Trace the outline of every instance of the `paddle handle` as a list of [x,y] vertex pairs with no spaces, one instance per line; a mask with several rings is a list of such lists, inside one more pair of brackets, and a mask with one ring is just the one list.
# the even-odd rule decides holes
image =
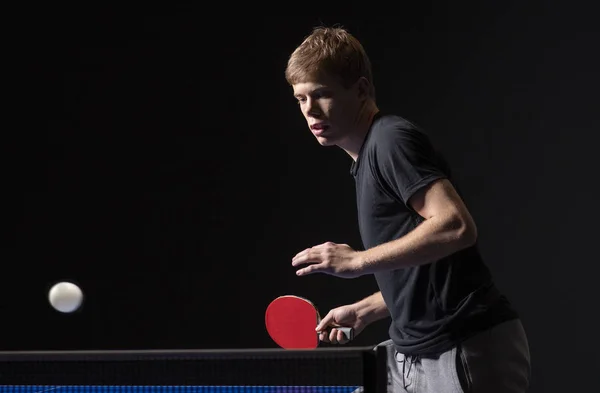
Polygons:
[[350,327],[328,327],[327,331],[329,332],[334,328],[342,332],[347,340],[352,341],[354,338],[354,329]]
[[341,327],[336,329],[342,331],[347,340],[352,341],[354,337],[354,329],[350,327]]

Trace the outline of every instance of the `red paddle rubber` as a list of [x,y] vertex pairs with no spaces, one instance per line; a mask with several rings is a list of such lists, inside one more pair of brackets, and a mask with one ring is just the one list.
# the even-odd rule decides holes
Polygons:
[[[319,339],[318,334],[315,329],[320,320],[320,317],[317,309],[311,302],[303,298],[295,296],[281,296],[272,301],[267,308],[265,315],[265,322],[267,331],[276,344],[285,349],[313,349],[318,347],[319,343]],[[341,327],[339,328],[349,340],[353,340],[353,328]]]

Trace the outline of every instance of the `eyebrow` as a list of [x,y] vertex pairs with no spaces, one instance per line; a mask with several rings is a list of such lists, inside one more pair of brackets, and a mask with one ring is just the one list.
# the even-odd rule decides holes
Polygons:
[[[328,89],[328,87],[326,86],[320,86],[308,92],[309,95],[324,90]],[[299,97],[305,95],[305,94],[296,93],[295,95],[294,93],[294,97]]]

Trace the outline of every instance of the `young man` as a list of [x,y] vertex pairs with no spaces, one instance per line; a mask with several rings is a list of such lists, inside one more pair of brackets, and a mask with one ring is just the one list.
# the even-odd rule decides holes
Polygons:
[[338,146],[352,158],[351,174],[355,178],[359,227],[365,251],[357,251],[345,244],[323,243],[299,252],[292,260],[299,276],[322,273],[349,278],[370,274],[375,275],[380,291],[355,303],[330,310],[317,328],[323,341],[342,344],[347,341],[336,328],[325,334],[326,326],[352,326],[358,335],[370,322],[391,316],[390,339],[383,343],[388,351],[389,392],[481,392],[492,393],[525,392],[529,383],[530,363],[527,339],[517,314],[497,288],[477,249],[477,228],[469,212],[453,185],[450,170],[424,132],[400,116],[380,113],[376,103],[369,59],[359,41],[344,29],[319,27],[315,29],[290,56],[286,70],[286,78],[314,137],[322,146]]

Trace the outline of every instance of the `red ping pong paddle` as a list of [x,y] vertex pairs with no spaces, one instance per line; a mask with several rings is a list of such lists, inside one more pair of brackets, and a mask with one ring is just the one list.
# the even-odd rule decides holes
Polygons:
[[[313,349],[318,347],[319,341],[318,333],[315,329],[321,319],[319,312],[313,303],[306,299],[301,297],[289,295],[285,295],[277,298],[272,301],[266,309],[265,318],[266,328],[271,338],[281,347],[285,349]],[[341,330],[348,340],[353,340],[353,328],[345,327],[335,327],[336,329]]]

